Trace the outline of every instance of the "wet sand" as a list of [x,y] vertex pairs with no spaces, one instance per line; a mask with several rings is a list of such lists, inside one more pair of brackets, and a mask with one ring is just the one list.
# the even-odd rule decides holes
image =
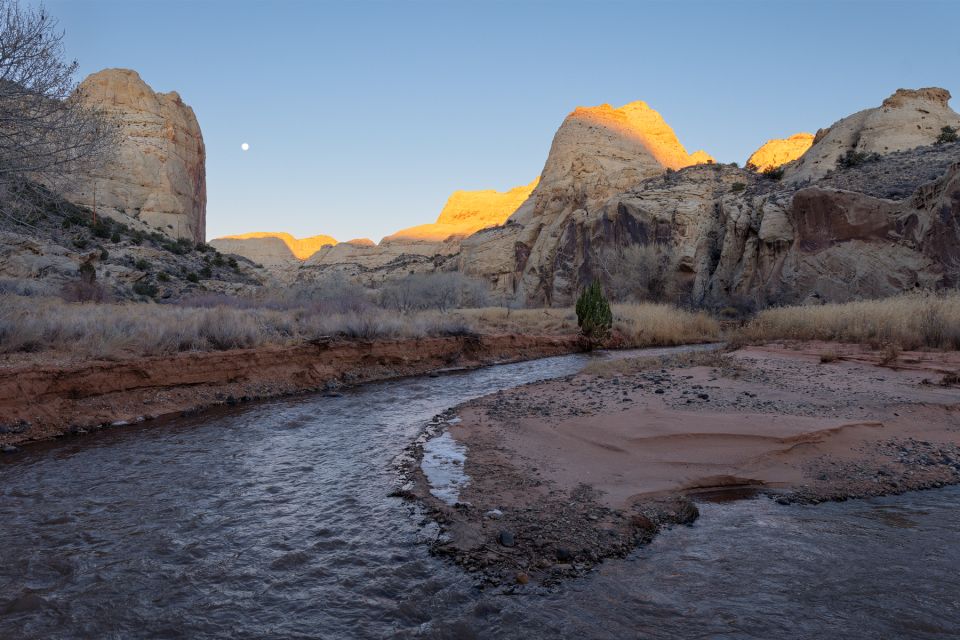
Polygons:
[[960,368],[960,353],[905,352],[883,367],[884,354],[857,346],[811,343],[744,348],[730,354],[701,355],[657,362],[612,362],[564,379],[528,385],[466,403],[436,421],[435,431],[447,430],[466,450],[463,470],[468,479],[454,505],[435,497],[425,476],[413,469],[410,493],[422,502],[444,530],[433,548],[493,583],[554,579],[584,571],[604,557],[622,555],[651,538],[662,527],[696,519],[695,501],[760,491],[782,502],[814,502],[896,493],[960,482],[960,388],[941,381]]

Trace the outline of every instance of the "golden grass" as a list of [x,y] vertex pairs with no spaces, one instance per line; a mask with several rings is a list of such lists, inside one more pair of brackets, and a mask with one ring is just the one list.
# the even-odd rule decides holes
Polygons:
[[[354,339],[393,339],[484,334],[567,335],[577,334],[576,316],[571,308],[525,309],[486,308],[398,313],[374,307],[347,313],[326,313],[310,308],[275,309],[224,305],[210,306],[185,306],[138,303],[118,304],[76,304],[49,297],[0,295],[0,354],[54,351],[85,357],[111,358],[295,344],[326,336]],[[615,328],[625,336],[626,346],[659,346],[716,340],[719,334],[717,323],[705,315],[686,312],[664,305],[614,305]]]
[[923,294],[906,294],[884,299],[812,306],[797,306],[768,309],[760,313],[740,331],[734,340],[751,343],[759,343],[780,340],[819,340],[868,344],[876,348],[892,345],[900,349],[932,348],[939,349],[960,349],[960,294],[953,293],[945,295]]
[[[621,333],[627,347],[671,346],[715,341],[720,338],[720,327],[718,322],[705,313],[685,311],[666,304],[643,303],[611,305],[615,331]],[[499,308],[463,309],[452,312],[468,321],[485,333],[520,333],[544,335],[570,335],[578,332],[577,320],[574,308],[505,309]]]
[[502,307],[488,307],[475,309],[461,309],[451,312],[478,327],[485,333],[496,334],[520,333],[542,335],[569,335],[578,333],[576,316],[572,308],[556,308],[510,309]]
[[660,346],[669,346],[716,341],[720,339],[720,325],[716,320],[703,312],[692,312],[679,309],[670,305],[649,303],[645,304],[621,304],[613,305],[614,329],[622,334],[627,342],[627,346],[637,347]]

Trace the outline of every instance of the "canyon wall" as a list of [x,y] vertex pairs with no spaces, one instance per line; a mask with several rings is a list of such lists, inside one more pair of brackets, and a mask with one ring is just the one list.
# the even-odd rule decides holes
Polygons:
[[65,196],[68,200],[90,208],[96,207],[98,212],[141,228],[158,231],[172,238],[187,238],[197,243],[205,240],[206,204],[205,149],[201,130],[193,111],[176,92],[155,93],[135,71],[124,69],[107,69],[91,75],[78,85],[77,96],[102,109],[117,121],[121,129],[121,142],[116,156],[105,166],[90,174],[75,176]]
[[[479,232],[464,240],[457,264],[462,271],[484,279],[502,296],[534,304],[569,304],[593,278],[616,290],[618,279],[648,280],[650,270],[666,271],[657,277],[671,281],[666,295],[677,301],[718,306],[733,303],[762,305],[809,300],[839,300],[886,295],[906,290],[957,287],[958,275],[958,200],[955,163],[960,161],[959,143],[934,144],[942,126],[960,125],[957,114],[948,108],[949,93],[939,88],[915,91],[899,90],[878,108],[860,112],[819,133],[816,141],[802,157],[786,164],[782,182],[733,166],[712,165],[690,166],[673,172],[639,152],[635,162],[604,162],[605,149],[632,148],[614,128],[604,130],[604,145],[587,136],[568,146],[567,122],[558,132],[539,188],[506,224]],[[860,164],[838,167],[838,160],[848,148],[870,155]],[[628,270],[629,251],[639,249],[649,254],[647,262]]]

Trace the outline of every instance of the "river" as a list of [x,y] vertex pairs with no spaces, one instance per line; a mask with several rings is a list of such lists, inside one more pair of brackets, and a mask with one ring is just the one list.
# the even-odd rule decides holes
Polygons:
[[513,593],[476,589],[469,575],[430,554],[423,541],[436,532],[413,505],[388,496],[397,481],[391,462],[432,416],[467,399],[526,382],[574,373],[593,355],[572,355],[451,374],[366,385],[336,397],[300,396],[131,426],[35,447],[0,460],[0,633],[2,638],[740,638],[956,638],[960,627],[960,489],[951,488],[887,498],[806,507],[778,505],[765,498],[702,505],[696,524],[667,531],[626,559],[608,561],[588,575],[548,590],[530,585]]

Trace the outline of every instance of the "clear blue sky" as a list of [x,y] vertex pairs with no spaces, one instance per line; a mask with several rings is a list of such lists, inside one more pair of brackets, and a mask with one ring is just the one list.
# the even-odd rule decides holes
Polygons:
[[377,2],[46,0],[46,6],[65,30],[68,54],[79,60],[82,76],[106,67],[132,67],[157,91],[177,90],[198,115],[207,147],[208,237],[257,230],[284,230],[299,236],[325,233],[341,239],[382,236],[405,226],[432,221],[453,189],[506,188],[528,182],[541,171],[554,131],[574,106],[645,100],[662,114],[690,152],[701,147],[722,161],[742,161],[764,140],[827,126],[844,115],[879,103],[898,87],[942,86],[960,93],[960,2],[648,2]]

